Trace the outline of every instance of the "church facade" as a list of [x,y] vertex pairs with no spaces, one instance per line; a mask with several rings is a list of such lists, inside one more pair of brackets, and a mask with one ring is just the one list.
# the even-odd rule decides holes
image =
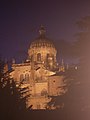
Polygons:
[[[65,90],[62,89],[63,86],[65,86],[65,84],[63,81],[64,76],[56,73],[60,73],[60,67],[58,64],[56,59],[57,51],[53,43],[46,37],[45,32],[46,32],[44,27],[42,25],[39,31],[39,37],[36,38],[31,44],[28,50],[28,57],[26,61],[22,63],[18,64],[14,63],[16,62],[14,60],[12,66],[12,71],[10,74],[10,75],[16,82],[17,86],[19,86],[22,82],[21,88],[28,88],[28,92],[22,95],[25,96],[29,95],[26,102],[27,108],[36,109],[49,109],[48,105],[52,98],[51,96],[58,96],[63,94],[64,92],[65,94]],[[53,106],[50,109],[54,109]],[[62,70],[64,73],[64,68]]]

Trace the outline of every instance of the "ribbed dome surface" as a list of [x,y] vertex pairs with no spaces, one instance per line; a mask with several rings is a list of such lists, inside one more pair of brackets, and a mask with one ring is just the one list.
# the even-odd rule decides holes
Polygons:
[[34,40],[35,41],[31,43],[30,48],[41,47],[51,47],[55,48],[54,44],[51,42],[52,41],[48,39],[45,35],[45,30],[43,26],[41,26],[41,29],[39,31],[40,34],[39,37]]
[[41,36],[39,37],[35,40],[33,40],[35,41],[31,43],[30,48],[41,47],[51,47],[55,48],[53,43],[47,38],[44,36],[45,37]]

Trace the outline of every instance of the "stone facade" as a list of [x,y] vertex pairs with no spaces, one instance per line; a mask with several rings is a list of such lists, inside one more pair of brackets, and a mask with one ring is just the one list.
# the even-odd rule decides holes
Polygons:
[[66,91],[62,90],[62,86],[64,86],[65,85],[63,81],[63,76],[61,75],[57,75],[57,72],[59,72],[59,67],[57,66],[56,55],[57,52],[55,47],[52,42],[48,40],[45,35],[45,31],[44,27],[41,27],[41,29],[39,31],[40,34],[39,37],[34,40],[34,42],[32,42],[29,49],[28,50],[28,58],[24,63],[16,64],[15,61],[12,65],[12,70],[13,70],[10,74],[11,77],[16,81],[17,85],[18,86],[23,80],[22,88],[26,87],[28,88],[28,92],[22,96],[28,95],[26,94],[30,95],[27,100],[26,102],[27,106],[27,108],[36,109],[44,109],[48,108],[47,103],[51,101],[51,97],[49,96],[57,96],[62,94]]

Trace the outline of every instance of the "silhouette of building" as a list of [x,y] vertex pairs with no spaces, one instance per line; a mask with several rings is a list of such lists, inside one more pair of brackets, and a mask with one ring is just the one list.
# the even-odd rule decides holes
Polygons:
[[[61,69],[63,73],[64,71],[64,64],[62,60],[62,64],[61,68],[58,64],[56,59],[57,51],[53,43],[47,38],[45,33],[46,33],[45,29],[42,25],[39,31],[39,37],[36,38],[31,44],[28,50],[28,57],[26,61],[22,63],[18,64],[15,63],[15,60],[13,60],[12,67],[12,71],[10,74],[10,75],[16,82],[18,87],[21,81],[22,83],[21,87],[23,88],[27,87],[29,91],[22,95],[25,96],[29,95],[26,102],[27,106],[27,108],[36,109],[49,109],[48,106],[48,104],[51,100],[52,99],[51,96],[57,96],[62,94],[65,93],[65,90],[61,88],[66,85],[65,84],[63,81],[63,77],[65,77],[60,73]],[[54,107],[50,108],[53,109],[53,108]]]

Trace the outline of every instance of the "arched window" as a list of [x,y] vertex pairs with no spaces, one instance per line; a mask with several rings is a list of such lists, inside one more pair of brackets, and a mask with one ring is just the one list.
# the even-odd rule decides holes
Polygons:
[[47,59],[46,57],[47,61],[48,62],[54,61],[54,56],[49,54],[47,54]]
[[41,61],[41,54],[39,52],[37,55],[37,61]]
[[49,58],[50,54],[47,54],[46,59],[47,62],[49,62]]
[[41,92],[41,96],[46,96],[47,94],[47,90],[45,89],[44,88]]
[[28,81],[29,81],[29,74],[27,72],[25,75],[25,80]]
[[38,102],[37,107],[37,109],[40,109],[40,104]]
[[22,73],[20,76],[20,81],[24,80],[24,75]]
[[48,58],[48,57],[51,55],[47,54],[47,60]]

